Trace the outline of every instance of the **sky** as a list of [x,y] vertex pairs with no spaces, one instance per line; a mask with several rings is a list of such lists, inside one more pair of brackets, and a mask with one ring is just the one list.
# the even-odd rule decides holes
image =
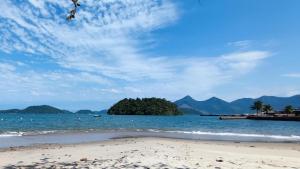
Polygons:
[[300,0],[294,0],[283,1],[279,0],[80,0],[81,4],[75,19],[69,22],[65,20],[72,5],[71,0],[1,0],[0,11],[0,109],[17,108],[24,108],[30,105],[41,105],[46,104],[70,110],[88,109],[97,110],[106,109],[121,99],[130,98],[159,97],[174,101],[188,95],[198,100],[204,100],[214,96],[229,101],[240,98],[247,97],[255,98],[263,95],[284,96],[290,96],[300,94],[300,58],[299,54],[300,46]]

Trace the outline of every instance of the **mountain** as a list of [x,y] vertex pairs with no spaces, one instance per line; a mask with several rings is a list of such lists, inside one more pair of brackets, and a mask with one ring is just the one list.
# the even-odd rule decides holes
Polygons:
[[200,115],[198,114],[204,115],[208,113],[204,113],[198,110],[191,108],[186,108],[182,107],[177,109],[185,114],[190,115]]
[[276,110],[283,110],[285,106],[290,105],[291,105],[296,108],[300,108],[300,95],[294,95],[296,96],[287,97],[283,97],[267,96],[263,96],[259,98],[253,99],[249,98],[239,99],[232,102],[231,101],[231,105],[232,105],[239,108],[239,109],[244,110],[248,108],[249,110],[249,106],[254,102],[259,100],[263,102],[265,104],[269,104]]
[[17,113],[21,111],[22,110],[16,109],[9,109],[7,110],[0,110],[0,113]]
[[64,110],[59,109],[51,106],[46,105],[42,105],[40,106],[30,106],[26,108],[21,111],[23,113],[71,113],[71,112]]
[[79,110],[74,113],[78,114],[95,114],[95,112],[90,110]]
[[106,113],[107,110],[96,111],[88,110],[79,110],[74,113],[79,114],[97,114]]
[[36,114],[40,113],[42,114],[45,113],[49,113],[53,114],[60,113],[73,113],[71,112],[66,110],[62,110],[51,106],[46,105],[42,105],[40,106],[30,106],[22,110],[17,109],[1,110],[0,109],[0,113],[38,113]]
[[96,112],[99,114],[107,114],[107,111],[109,111],[105,109],[100,111]]
[[[175,102],[175,104],[180,108],[178,109],[183,109],[182,111],[188,114],[190,114],[190,110],[194,110],[193,114],[197,114],[195,111],[199,112],[198,114],[206,115],[209,114],[232,114],[232,112],[235,112],[235,109],[227,102],[221,99],[214,97],[204,101],[200,101],[194,100],[191,96],[187,96]],[[187,111],[188,109],[188,113]]]
[[190,96],[187,96],[177,101],[175,101],[175,103],[178,107],[178,108],[187,114],[199,114],[203,115],[208,114],[235,114],[250,113],[254,112],[250,110],[250,106],[256,101],[259,100],[263,102],[264,104],[268,104],[272,105],[275,110],[280,110],[284,109],[284,107],[288,105],[292,105],[293,107],[300,108],[300,95],[295,95],[297,96],[287,97],[264,96],[255,99],[249,98],[244,98],[229,102],[223,100],[215,97],[213,97],[207,100],[202,101],[198,101],[194,99]]
[[[260,100],[265,104],[269,104],[276,110],[283,110],[285,106],[290,105],[296,108],[300,108],[300,95],[294,95],[296,96],[286,97],[264,96],[257,98],[246,98],[238,99],[234,101],[230,102],[214,97],[207,100],[201,101],[194,100],[191,96],[187,96],[181,99],[174,102],[177,106],[179,111],[183,112],[186,114],[202,115],[217,114],[236,114],[251,113],[255,112],[250,110],[250,106],[256,101]],[[72,112],[54,107],[46,105],[39,106],[30,106],[24,109],[18,109],[0,110],[0,113],[72,113]],[[97,112],[89,110],[82,110],[75,112],[78,113],[85,114],[106,113],[108,110],[97,111]],[[153,104],[160,103],[160,101],[156,102],[154,100]]]
[[[16,109],[0,110],[0,113],[28,113],[45,114],[52,114],[69,113],[73,113],[73,112],[67,110],[63,110],[52,106],[46,105],[42,105],[38,106],[30,106],[24,109]],[[107,110],[96,111],[86,110],[80,110],[74,113],[80,114],[98,114],[105,113],[106,115]]]

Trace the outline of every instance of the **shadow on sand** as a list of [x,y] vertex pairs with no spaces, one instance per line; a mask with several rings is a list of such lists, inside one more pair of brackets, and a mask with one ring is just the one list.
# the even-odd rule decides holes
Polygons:
[[179,167],[169,166],[169,165],[162,163],[160,163],[149,166],[142,165],[141,162],[133,163],[129,163],[124,157],[121,158],[113,160],[109,159],[103,160],[96,159],[92,160],[83,159],[79,161],[71,162],[62,162],[52,161],[51,162],[49,158],[39,159],[41,160],[40,162],[36,162],[29,165],[23,165],[21,161],[14,165],[5,166],[4,169],[40,169],[44,168],[49,169],[55,169],[59,168],[68,169],[87,168],[85,169],[92,168],[106,168],[117,169],[121,168],[130,169],[158,169],[165,168],[172,169],[170,168],[177,169],[188,169],[190,168],[185,166]]

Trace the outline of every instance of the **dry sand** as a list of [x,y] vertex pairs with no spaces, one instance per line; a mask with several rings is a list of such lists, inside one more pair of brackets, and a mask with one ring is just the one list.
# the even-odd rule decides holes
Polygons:
[[64,145],[44,145],[20,148],[0,149],[0,164],[1,168],[139,168],[143,169],[152,168],[192,168],[233,169],[237,168],[242,169],[253,169],[258,168],[267,169],[275,168],[300,169],[300,145],[292,143],[250,143],[218,142],[196,141],[175,139],[157,138],[125,138],[95,143]]

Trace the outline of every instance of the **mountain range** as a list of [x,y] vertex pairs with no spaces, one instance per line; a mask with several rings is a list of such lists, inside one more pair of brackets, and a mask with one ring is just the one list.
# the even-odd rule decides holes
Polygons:
[[202,101],[198,101],[192,98],[191,96],[187,96],[179,100],[175,101],[175,103],[179,108],[179,109],[187,114],[198,114],[202,115],[221,114],[236,114],[253,113],[253,112],[250,108],[252,104],[256,101],[261,101],[265,104],[270,104],[273,108],[275,110],[283,110],[285,106],[290,105],[291,105],[296,108],[300,108],[300,95],[294,95],[296,96],[286,97],[264,96],[258,98],[252,99],[254,98],[244,98],[240,99],[230,102],[214,97],[211,98],[207,100]]
[[[186,114],[205,115],[211,115],[215,114],[220,115],[241,114],[250,113],[254,113],[254,111],[250,110],[251,105],[256,101],[261,101],[265,104],[270,104],[274,110],[283,110],[286,105],[291,105],[295,108],[300,108],[300,95],[294,95],[296,96],[286,97],[264,96],[255,99],[249,98],[244,98],[240,99],[230,102],[220,99],[216,97],[213,97],[207,100],[201,101],[194,100],[191,96],[187,96],[181,99],[174,102],[182,112]],[[64,110],[50,106],[46,105],[39,106],[30,106],[24,109],[18,109],[0,110],[0,113],[70,113],[87,114],[91,114],[106,113],[107,110],[98,111],[84,110],[80,110],[75,112],[67,111],[69,110]]]
[[75,112],[67,111],[69,110],[64,110],[54,107],[47,105],[41,105],[39,106],[30,106],[24,109],[14,109],[4,110],[0,110],[0,113],[39,113],[44,114],[42,113],[53,114],[69,113],[86,114],[94,114],[107,112],[105,110],[99,111],[84,110],[80,110]]

